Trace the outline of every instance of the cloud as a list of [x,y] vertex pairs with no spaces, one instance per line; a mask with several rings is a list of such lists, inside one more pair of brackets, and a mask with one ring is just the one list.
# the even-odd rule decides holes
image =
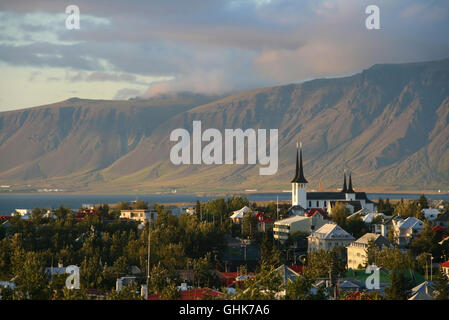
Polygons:
[[81,30],[69,30],[65,28],[65,6],[58,1],[43,0],[34,2],[17,0],[0,2],[0,60],[12,66],[68,69],[72,78],[68,82],[96,82],[110,83],[125,82],[145,84],[139,77],[165,77],[163,81],[147,84],[146,96],[170,92],[189,91],[201,93],[219,93],[294,82],[317,77],[341,76],[357,72],[376,63],[391,63],[438,59],[449,56],[447,33],[449,29],[449,9],[445,1],[402,0],[398,1],[379,0],[375,2],[381,9],[381,30],[365,30],[365,7],[373,2],[366,0],[190,0],[141,1],[77,0],[81,15]]
[[138,97],[142,95],[142,91],[136,89],[128,88],[125,88],[118,90],[113,99],[116,100],[125,100]]

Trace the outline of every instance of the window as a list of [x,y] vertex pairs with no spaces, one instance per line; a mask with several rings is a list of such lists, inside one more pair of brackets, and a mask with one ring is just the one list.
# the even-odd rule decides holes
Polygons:
[[309,201],[309,207],[312,207],[312,203],[313,202]]

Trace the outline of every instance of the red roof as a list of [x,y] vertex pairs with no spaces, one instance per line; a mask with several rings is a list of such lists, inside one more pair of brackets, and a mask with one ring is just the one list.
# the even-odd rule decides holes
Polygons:
[[257,213],[256,211],[256,216],[258,220],[259,223],[274,223],[274,220],[273,220],[266,216],[265,215],[263,212],[258,211]]
[[303,274],[303,270],[304,266],[300,265],[292,265],[290,266],[289,267],[289,268],[296,272],[300,274]]
[[[224,293],[208,288],[196,288],[192,289],[180,291],[180,300],[201,300],[209,297],[216,298],[224,296]],[[153,294],[148,297],[148,300],[160,300],[160,294]]]
[[449,268],[449,261],[447,261],[443,263],[442,262],[441,267]]
[[437,225],[438,226],[434,226],[432,229],[433,232],[437,232],[446,233],[446,229],[443,228]]
[[319,209],[312,209],[308,210],[305,214],[307,217],[311,217],[318,213],[320,213],[323,217],[325,219],[329,219],[328,215],[327,214],[322,208],[317,208]]

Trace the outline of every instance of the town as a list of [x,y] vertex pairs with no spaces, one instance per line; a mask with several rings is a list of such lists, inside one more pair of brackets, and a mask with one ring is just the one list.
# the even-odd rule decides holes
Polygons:
[[[82,299],[105,300],[196,300],[205,299],[238,300],[436,300],[448,300],[449,254],[449,202],[431,200],[422,195],[413,200],[370,200],[365,192],[357,191],[353,172],[344,172],[341,190],[309,192],[301,146],[296,151],[296,170],[291,181],[292,191],[291,203],[251,203],[244,197],[227,197],[180,207],[147,203],[143,201],[123,202],[115,204],[85,205],[77,211],[63,206],[56,209],[16,209],[12,216],[0,216],[0,295],[2,300],[39,299],[65,300]],[[66,286],[69,266],[77,266],[69,270],[79,270],[79,288]]]

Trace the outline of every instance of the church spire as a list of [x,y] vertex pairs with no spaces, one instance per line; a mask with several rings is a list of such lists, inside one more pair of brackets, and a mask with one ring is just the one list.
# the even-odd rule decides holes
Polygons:
[[350,171],[349,178],[349,184],[348,188],[347,193],[355,193],[352,186],[352,179],[351,174],[352,174]]
[[[298,142],[297,144],[296,164],[296,169],[295,176],[291,182],[294,183],[308,183],[308,182],[304,176],[303,170],[302,151],[302,143],[300,143],[299,150],[298,149]],[[299,154],[299,161],[298,158],[298,152]]]
[[346,173],[344,170],[344,180],[343,187],[341,191],[343,193],[347,193],[348,190],[346,182]]

